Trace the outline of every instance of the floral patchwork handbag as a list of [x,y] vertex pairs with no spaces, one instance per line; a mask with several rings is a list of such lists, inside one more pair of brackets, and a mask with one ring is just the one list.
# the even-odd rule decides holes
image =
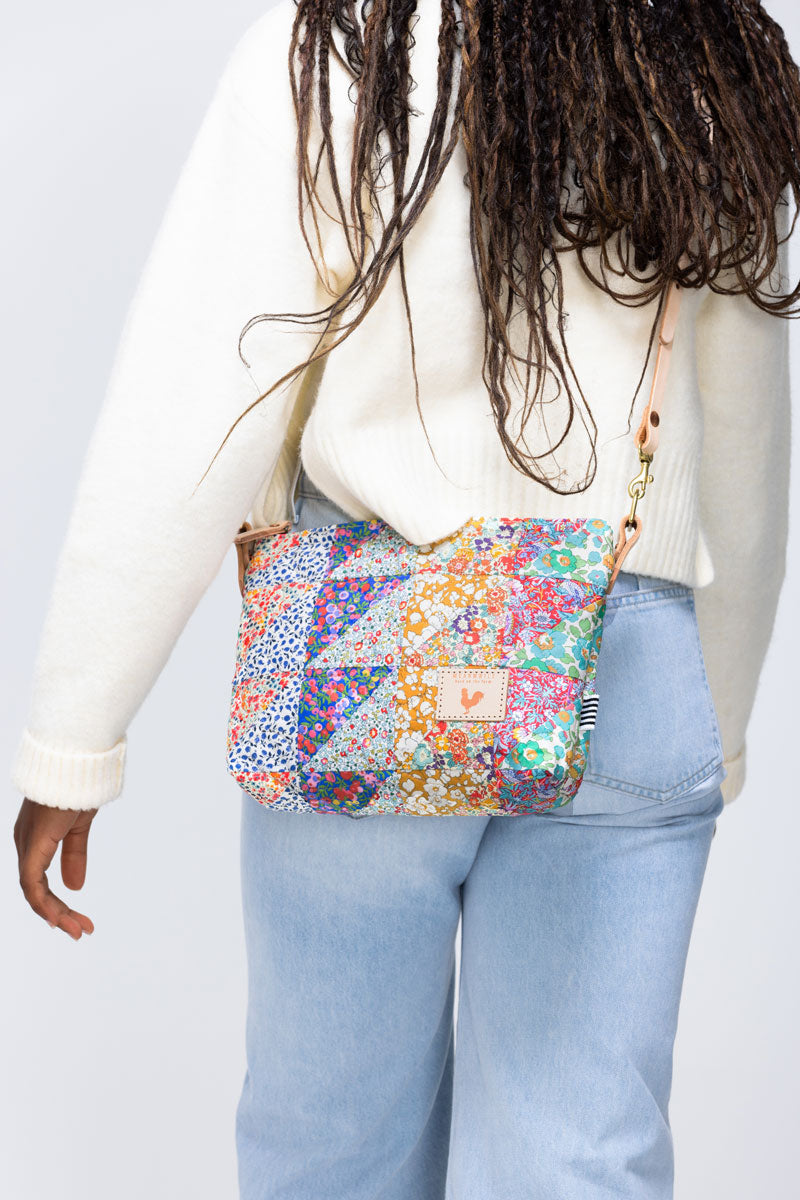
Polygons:
[[275,809],[364,816],[388,813],[427,815],[541,813],[568,803],[581,783],[599,700],[593,688],[607,596],[626,555],[642,531],[637,507],[649,481],[680,297],[676,283],[665,294],[651,396],[635,438],[641,469],[628,488],[632,503],[615,537],[604,519],[472,518],[450,536],[428,545],[413,545],[382,520],[357,521],[297,531],[287,522],[254,530],[245,522],[236,537],[242,605],[227,735],[227,767],[237,782],[260,802]]

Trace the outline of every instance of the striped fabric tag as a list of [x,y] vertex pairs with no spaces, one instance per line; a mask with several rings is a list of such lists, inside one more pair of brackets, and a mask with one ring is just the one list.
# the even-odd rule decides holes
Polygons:
[[595,693],[585,692],[582,699],[581,712],[579,722],[579,728],[580,732],[593,729],[595,726],[599,703],[599,696]]

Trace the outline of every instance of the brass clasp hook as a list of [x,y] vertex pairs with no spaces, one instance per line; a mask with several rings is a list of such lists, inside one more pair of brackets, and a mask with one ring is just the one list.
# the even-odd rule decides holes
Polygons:
[[628,486],[628,493],[632,499],[632,503],[626,523],[629,527],[633,527],[635,523],[637,505],[644,496],[648,484],[653,482],[653,476],[648,472],[653,458],[652,454],[646,454],[639,448],[640,471]]

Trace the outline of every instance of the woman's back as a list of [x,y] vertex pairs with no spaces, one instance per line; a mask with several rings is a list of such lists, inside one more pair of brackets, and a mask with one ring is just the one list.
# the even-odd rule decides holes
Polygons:
[[[360,323],[318,366],[304,406],[314,404],[303,441],[303,463],[314,481],[354,517],[382,516],[413,542],[426,542],[451,532],[473,513],[578,516],[596,512],[616,527],[627,502],[626,488],[637,464],[631,436],[644,408],[655,361],[652,352],[632,415],[629,411],[645,365],[657,303],[625,308],[592,284],[572,254],[562,256],[567,339],[576,374],[597,423],[598,468],[593,485],[583,491],[561,496],[513,468],[497,435],[482,372],[485,326],[469,243],[470,194],[463,181],[468,165],[461,140],[404,244],[405,282],[394,269],[379,298]],[[754,309],[744,298],[716,297],[707,286],[687,293],[676,340],[658,466],[658,484],[648,495],[648,533],[636,551],[636,568],[700,587],[710,582],[714,567],[699,513],[705,393],[711,403],[719,370],[736,359],[736,389],[727,390],[727,414],[734,424],[747,419],[755,391],[784,389],[782,345],[786,344],[787,326]],[[279,103],[285,107],[285,161],[275,160],[274,187],[294,188],[286,168],[293,141],[291,99],[283,59],[296,6],[285,2],[255,26],[241,50],[240,94],[259,121]],[[437,5],[422,6],[414,29],[412,106],[408,179],[419,161],[436,98]],[[350,79],[334,59],[331,74],[333,127],[339,161],[347,163],[352,144],[353,106],[346,92]],[[340,224],[323,224],[322,256],[340,292],[355,274]],[[242,345],[258,384],[266,387],[277,375],[272,341],[261,342],[263,324],[248,333]],[[579,426],[553,459],[566,480],[580,480],[590,451],[590,434]],[[253,507],[259,523],[285,514],[285,478],[263,488]],[[563,418],[563,408],[553,401],[548,428],[540,421],[526,431],[528,446],[545,447]],[[286,311],[284,278],[273,275],[264,284],[262,309]],[[404,281],[413,320],[413,349],[424,428],[417,413],[411,342],[403,304]],[[724,487],[726,467],[710,455],[702,474],[711,487]],[[510,331],[521,353],[525,350],[526,332],[520,313]],[[509,425],[518,429],[522,404],[519,389]],[[623,276],[615,285],[635,298],[636,286]],[[585,255],[597,270],[601,253],[594,249]],[[551,402],[558,382],[551,377],[546,391]],[[334,211],[333,195],[323,190],[324,203]]]

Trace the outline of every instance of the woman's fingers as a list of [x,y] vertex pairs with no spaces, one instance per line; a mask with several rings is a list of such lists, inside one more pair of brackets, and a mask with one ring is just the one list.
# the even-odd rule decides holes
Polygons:
[[72,890],[78,890],[84,885],[86,874],[88,839],[93,814],[82,813],[74,825],[64,837],[61,852],[61,874],[64,884]]
[[79,888],[85,879],[86,851],[89,826],[97,810],[64,810],[38,804],[25,798],[13,831],[18,852],[20,885],[31,908],[52,926],[60,928],[77,940],[85,933],[93,932],[94,927],[90,918],[69,906],[51,891],[47,877],[47,871],[59,846],[63,842],[67,852],[67,864],[62,863],[62,877],[67,886]]

